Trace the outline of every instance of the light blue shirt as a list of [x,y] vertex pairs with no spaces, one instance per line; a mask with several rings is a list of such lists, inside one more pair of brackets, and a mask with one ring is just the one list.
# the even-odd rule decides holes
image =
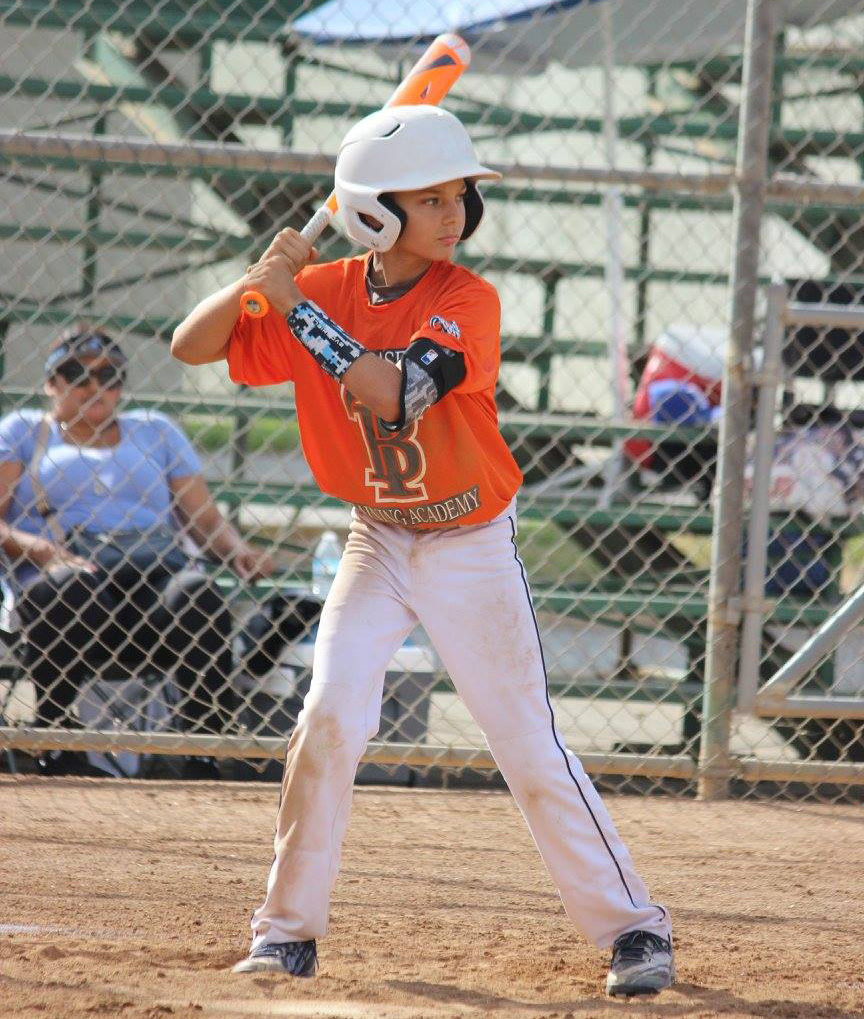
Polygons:
[[[120,441],[114,448],[83,447],[67,442],[52,417],[50,435],[39,466],[39,477],[47,499],[64,534],[75,526],[91,531],[141,530],[174,525],[170,481],[202,472],[200,458],[183,432],[167,415],[147,410],[132,410],[119,413]],[[22,474],[11,499],[5,520],[12,526],[51,539],[53,535],[45,519],[38,512],[30,469],[43,411],[23,408],[0,418],[0,461],[22,463]],[[24,583],[38,572],[30,562],[15,565],[14,574],[17,583]]]

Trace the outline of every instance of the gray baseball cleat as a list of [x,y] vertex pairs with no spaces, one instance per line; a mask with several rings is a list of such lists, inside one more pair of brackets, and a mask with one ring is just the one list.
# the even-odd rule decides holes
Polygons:
[[246,973],[267,972],[298,977],[313,977],[317,970],[317,952],[315,939],[305,941],[263,944],[252,950],[247,958],[235,965],[232,970],[233,973]]
[[613,944],[613,956],[606,984],[606,994],[614,996],[631,996],[656,993],[671,986],[675,979],[674,951],[671,941],[651,932],[636,929],[619,936]]

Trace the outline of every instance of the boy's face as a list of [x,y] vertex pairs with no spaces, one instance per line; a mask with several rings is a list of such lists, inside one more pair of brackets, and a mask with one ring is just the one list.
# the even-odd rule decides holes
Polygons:
[[407,224],[392,250],[403,254],[431,260],[450,260],[465,227],[465,215],[464,198],[466,187],[463,178],[415,191],[394,192],[396,204],[407,214]]

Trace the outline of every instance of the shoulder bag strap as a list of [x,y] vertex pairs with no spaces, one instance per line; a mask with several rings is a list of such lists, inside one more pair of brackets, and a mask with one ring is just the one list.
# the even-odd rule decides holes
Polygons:
[[36,509],[46,522],[53,538],[60,546],[65,546],[65,538],[56,516],[56,511],[49,503],[40,475],[40,467],[46,451],[50,435],[50,419],[46,413],[41,419],[32,456],[28,467],[28,471],[36,498]]

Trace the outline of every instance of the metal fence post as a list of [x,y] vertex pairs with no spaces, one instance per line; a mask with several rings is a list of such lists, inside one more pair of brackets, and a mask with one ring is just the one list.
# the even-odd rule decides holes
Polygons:
[[786,286],[779,281],[768,286],[762,363],[756,419],[746,563],[744,576],[743,622],[741,632],[737,704],[740,711],[752,711],[758,689],[761,641],[765,612],[765,592],[768,541],[770,526],[770,475],[775,442],[775,418],[778,387],[782,369],[782,350],[784,331],[784,313],[787,301]]
[[712,539],[712,557],[708,607],[706,678],[698,789],[700,796],[708,800],[726,798],[732,770],[729,749],[737,648],[743,509],[745,451],[750,412],[751,361],[763,206],[766,181],[777,14],[777,0],[748,0],[744,58],[743,99],[739,121],[731,279],[730,329],[723,374],[723,414],[720,427],[716,506]]

